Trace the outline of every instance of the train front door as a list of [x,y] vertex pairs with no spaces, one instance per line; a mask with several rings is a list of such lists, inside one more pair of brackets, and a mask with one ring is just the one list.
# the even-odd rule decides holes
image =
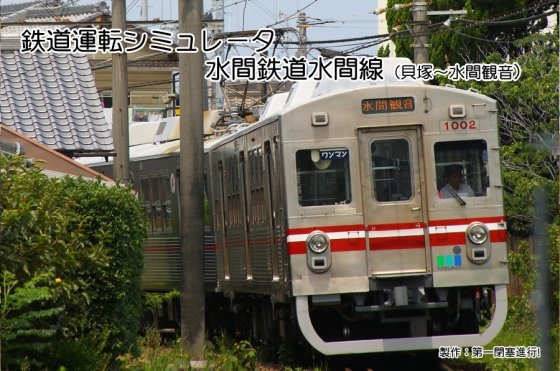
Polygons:
[[422,160],[421,131],[420,126],[403,126],[396,128],[359,128],[358,134],[360,153],[363,211],[366,234],[369,276],[394,276],[424,274],[429,271],[429,250],[426,237],[426,221],[427,215],[423,198],[424,173]]

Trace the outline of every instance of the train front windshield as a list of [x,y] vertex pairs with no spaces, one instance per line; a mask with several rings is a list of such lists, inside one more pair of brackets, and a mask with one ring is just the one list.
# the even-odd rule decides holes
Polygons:
[[451,198],[452,187],[460,197],[483,197],[487,195],[487,190],[489,183],[487,167],[488,160],[486,140],[468,140],[464,141],[441,142],[435,143],[434,149],[437,181],[438,194],[439,198]]
[[372,161],[374,199],[378,202],[405,201],[412,198],[413,180],[412,170],[410,166],[410,157],[409,142],[405,139],[397,138],[399,139],[392,139],[374,140],[371,145]]
[[348,148],[337,148],[335,149],[310,149],[297,151],[296,156],[298,195],[298,201],[301,206],[314,206],[344,204],[350,203],[352,199],[351,195],[350,178],[349,153]]

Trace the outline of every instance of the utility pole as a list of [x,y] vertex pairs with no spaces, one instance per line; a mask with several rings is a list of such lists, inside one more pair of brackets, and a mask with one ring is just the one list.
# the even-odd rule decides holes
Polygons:
[[[113,165],[114,169],[113,171],[114,179],[121,181],[126,184],[130,182],[129,161],[129,134],[128,111],[128,82],[127,59],[126,53],[112,53],[112,96],[113,100],[112,115],[112,126],[113,140],[116,154]],[[122,30],[126,30],[126,21],[125,0],[114,0],[112,4],[112,29]]]
[[[224,7],[224,0],[213,0],[211,9],[213,16],[213,20],[218,22],[216,23],[211,23],[207,26],[207,30],[209,30],[211,35],[213,36],[224,32],[224,14],[225,16]],[[223,109],[224,105],[224,94],[221,87],[221,81],[215,81],[212,86],[212,95],[209,106],[214,109],[217,108]],[[225,58],[225,48],[220,48],[216,53],[221,59]]]
[[410,11],[412,11],[414,36],[413,40],[414,56],[414,63],[418,64],[429,63],[428,49],[429,47],[427,34],[428,16],[427,9],[428,3],[424,1],[414,1]]
[[373,10],[373,14],[378,15],[383,13],[390,9],[397,10],[406,8],[410,8],[413,17],[411,34],[413,35],[413,42],[412,46],[414,50],[414,64],[429,63],[429,54],[428,31],[427,27],[429,23],[428,16],[434,15],[436,16],[447,15],[451,16],[444,24],[450,23],[454,19],[450,18],[455,15],[464,15],[468,11],[464,10],[427,11],[427,8],[430,2],[414,0],[416,1],[403,4],[395,4],[390,8],[377,8]]
[[[428,31],[427,27],[429,23],[428,17],[433,15],[437,16],[446,15],[452,16],[457,15],[463,15],[467,13],[466,10],[455,10],[433,11],[428,11],[427,8],[429,3],[424,1],[415,1],[412,3],[411,10],[413,17],[413,33],[414,63],[418,64],[429,63],[429,52]],[[449,21],[453,20],[449,17]]]
[[141,12],[142,18],[144,21],[148,21],[148,0],[142,0],[141,7]]
[[302,57],[306,57],[307,53],[307,48],[306,44],[307,40],[307,35],[306,31],[308,26],[306,20],[306,12],[300,12],[298,16],[297,27],[298,25],[299,46],[296,55],[297,58]]
[[[179,24],[179,34],[193,34],[198,53],[179,53],[180,102],[181,106],[180,125],[180,173],[181,253],[182,280],[181,295],[181,337],[184,345],[194,359],[202,356],[205,340],[205,300],[203,266],[203,222],[204,218],[203,203],[204,192],[203,177],[203,58],[200,39],[202,27],[202,0],[180,0],[178,8]],[[180,39],[179,46],[187,47],[187,39]]]

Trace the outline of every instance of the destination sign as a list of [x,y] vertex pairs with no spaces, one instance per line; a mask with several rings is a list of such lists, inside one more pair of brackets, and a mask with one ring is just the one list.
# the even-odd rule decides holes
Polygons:
[[363,99],[361,102],[361,110],[363,114],[393,113],[414,111],[415,107],[415,102],[413,97],[392,97],[390,98],[381,98]]

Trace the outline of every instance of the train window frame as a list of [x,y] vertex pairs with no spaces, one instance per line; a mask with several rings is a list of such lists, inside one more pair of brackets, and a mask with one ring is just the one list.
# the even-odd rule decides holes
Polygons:
[[142,207],[144,210],[145,219],[148,226],[148,235],[153,236],[172,233],[173,229],[172,215],[173,211],[171,205],[171,192],[169,188],[169,174],[165,172],[158,172],[154,173],[150,173],[140,176],[140,180],[141,184],[139,197],[142,203]]
[[[372,197],[375,202],[380,203],[410,202],[414,197],[413,191],[415,186],[414,171],[412,156],[412,145],[409,139],[405,137],[384,137],[374,139],[370,142],[369,146],[371,162],[371,169],[370,178],[372,182]],[[404,142],[407,152],[403,158],[395,158],[395,141],[399,141]],[[389,149],[383,153],[376,152],[383,146],[378,146],[383,142],[390,142],[394,143],[385,149]],[[408,180],[405,185],[405,180]]]
[[[296,176],[298,203],[301,207],[308,207],[342,205],[350,204],[352,201],[351,174],[350,151],[348,147],[324,147],[322,148],[301,148],[295,151]],[[331,159],[321,159],[322,154],[331,154]]]
[[444,140],[435,142],[433,146],[435,184],[437,199],[443,201],[454,199],[453,194],[446,190],[451,186],[447,185],[450,174],[454,172],[460,172],[460,180],[461,184],[457,195],[461,198],[478,198],[488,197],[490,193],[490,176],[488,156],[488,142],[480,138],[475,139],[461,140]]
[[226,191],[225,195],[226,197],[228,217],[226,219],[227,227],[240,227],[242,219],[240,210],[242,200],[240,178],[240,168],[239,155],[237,154],[227,156],[226,161],[226,165],[227,167],[224,176]]
[[263,153],[261,145],[248,149],[249,181],[248,193],[250,194],[250,202],[249,207],[250,211],[249,218],[251,224],[264,223],[264,182],[262,160]]

